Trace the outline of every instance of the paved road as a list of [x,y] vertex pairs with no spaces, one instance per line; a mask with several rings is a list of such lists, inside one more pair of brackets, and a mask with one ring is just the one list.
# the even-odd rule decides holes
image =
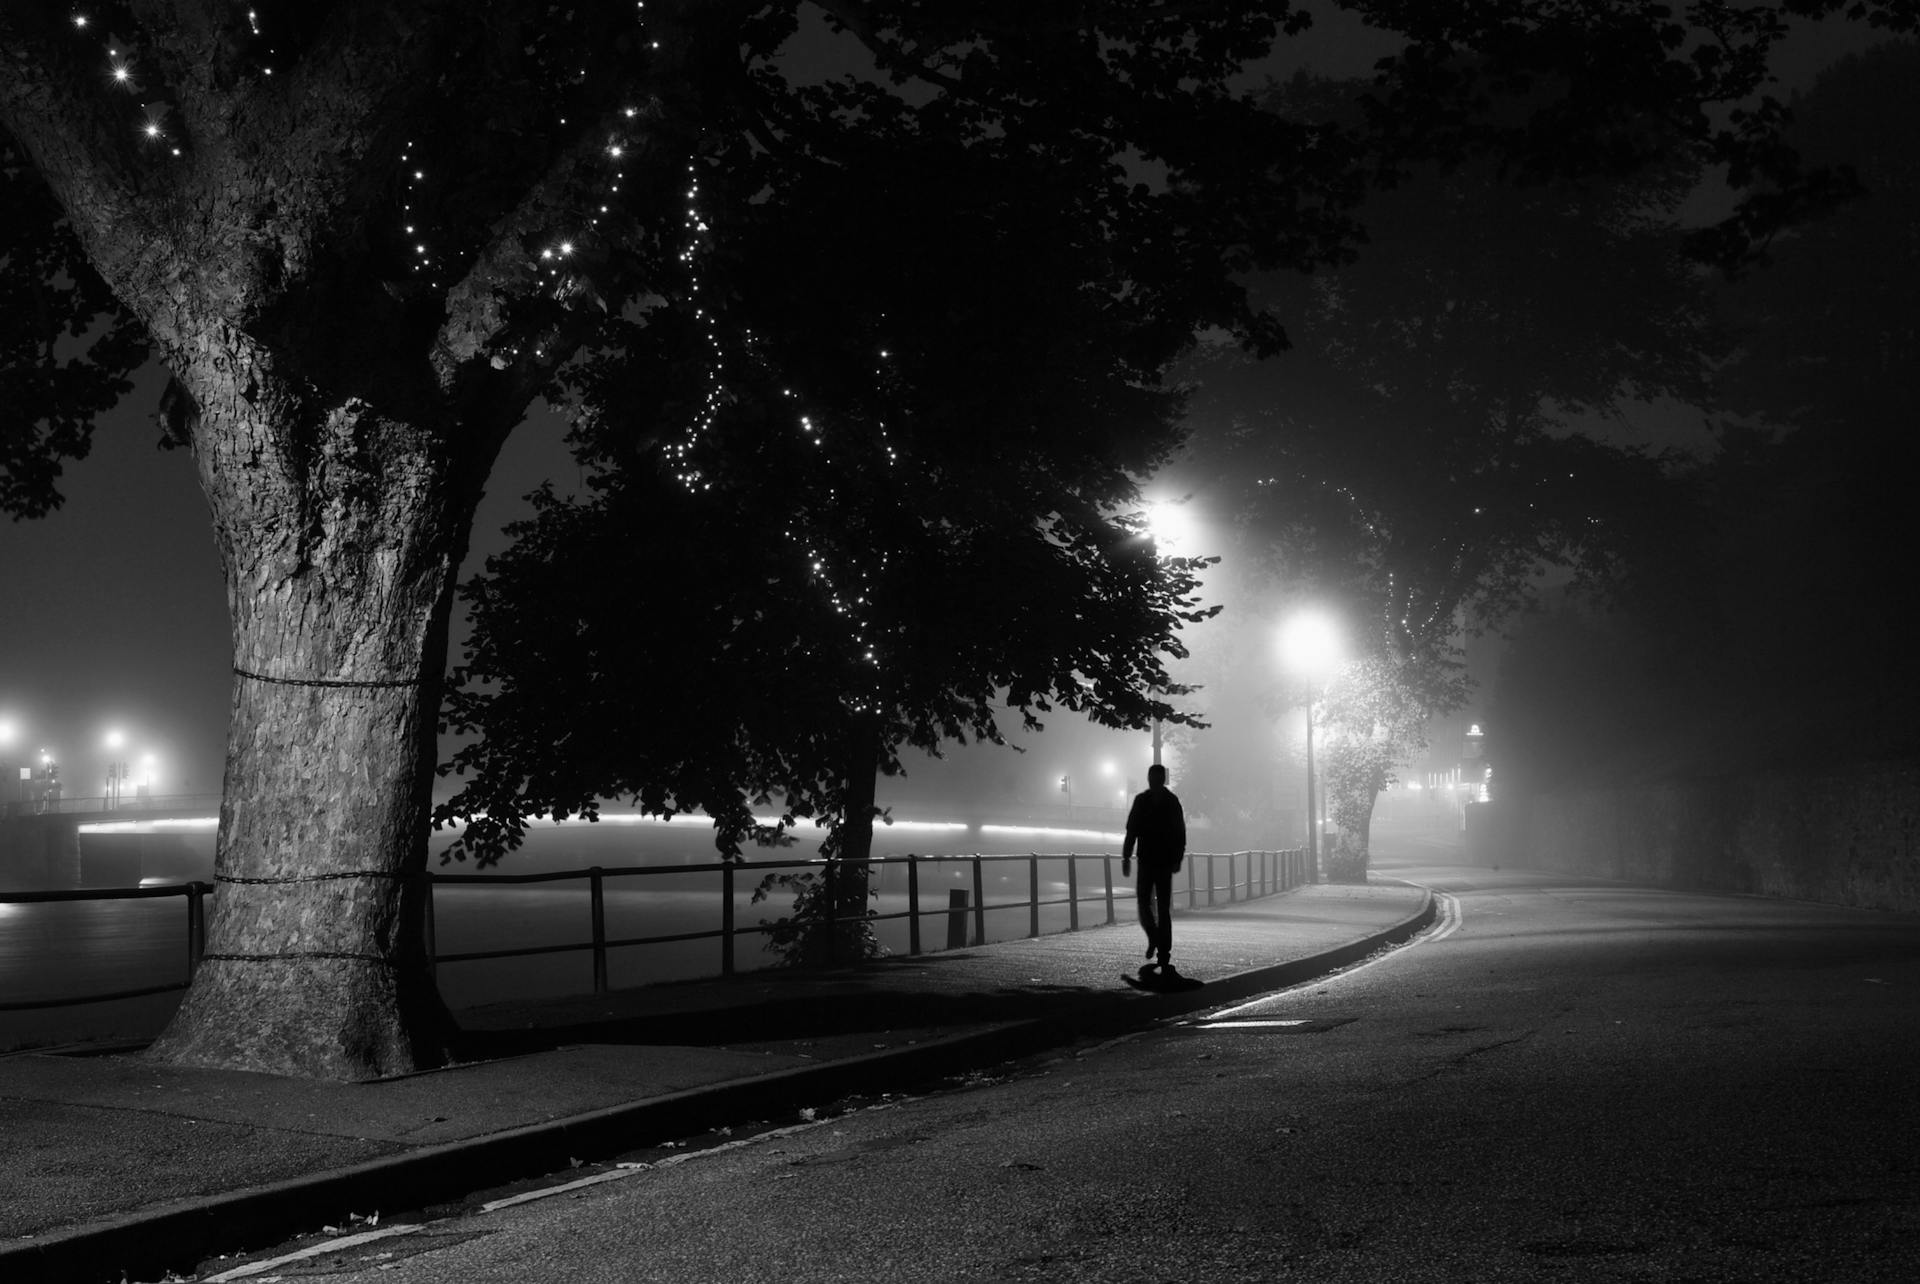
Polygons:
[[411,1231],[267,1268],[261,1277],[417,1282],[707,1280],[1680,1280],[1910,1281],[1920,1269],[1920,1091],[1920,920],[1753,899],[1675,894],[1524,874],[1435,866],[1398,871],[1447,893],[1448,912],[1424,939],[1345,973],[1231,1012],[1020,1067],[992,1083],[907,1101],[870,1103],[717,1151],[631,1155],[632,1168],[580,1169],[593,1185],[487,1212],[465,1210]]

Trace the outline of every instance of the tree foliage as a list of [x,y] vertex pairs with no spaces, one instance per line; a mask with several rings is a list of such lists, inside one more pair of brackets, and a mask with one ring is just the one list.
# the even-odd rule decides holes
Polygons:
[[[1119,727],[1182,719],[1164,663],[1186,654],[1178,630],[1213,613],[1194,601],[1195,560],[1161,558],[1128,505],[1136,484],[1177,442],[1178,392],[1159,387],[1160,371],[1183,341],[1158,287],[1121,259],[1126,236],[1092,237],[1058,206],[1076,189],[1057,155],[983,157],[915,144],[879,173],[820,171],[782,197],[703,186],[699,209],[712,246],[689,255],[688,307],[667,304],[616,325],[621,339],[580,371],[576,455],[593,471],[590,497],[536,496],[537,515],[468,590],[476,629],[449,708],[454,729],[481,733],[451,764],[470,778],[442,814],[470,816],[462,842],[487,860],[515,843],[529,814],[592,812],[599,797],[626,795],[651,812],[707,810],[728,853],[756,829],[752,809],[779,797],[785,824],[809,816],[828,822],[827,855],[859,849],[875,772],[898,773],[903,747],[937,754],[943,740],[1003,740],[1002,701],[1031,729],[1056,708]],[[608,584],[668,585],[670,615],[652,593],[607,592]]]
[[118,303],[92,267],[73,232],[19,146],[0,121],[0,511],[16,520],[43,516],[62,503],[58,485],[64,461],[83,459],[89,451],[95,416],[112,407],[132,388],[128,376],[148,355],[139,325]]
[[1713,402],[1725,417],[1716,454],[1691,472],[1685,521],[1625,562],[1619,582],[1601,602],[1565,606],[1525,623],[1501,671],[1490,750],[1514,790],[1550,790],[1583,780],[1709,774],[1910,754],[1920,715],[1910,684],[1893,677],[1907,668],[1920,598],[1887,560],[1909,538],[1919,349],[1910,301],[1920,285],[1920,244],[1913,235],[1920,125],[1911,91],[1920,56],[1912,42],[1891,42],[1837,63],[1796,101],[1788,141],[1813,163],[1847,167],[1861,184],[1859,196],[1782,229],[1765,265],[1720,290],[1721,314],[1735,346],[1713,385]]
[[[1643,169],[1614,172],[1601,156],[1589,174],[1503,178],[1494,164],[1406,168],[1361,208],[1368,239],[1351,264],[1313,277],[1269,280],[1269,301],[1293,320],[1297,342],[1284,357],[1251,366],[1234,355],[1220,358],[1200,413],[1217,426],[1197,440],[1193,467],[1234,522],[1241,590],[1275,620],[1303,602],[1332,609],[1344,622],[1351,661],[1327,701],[1329,794],[1343,837],[1363,863],[1372,800],[1400,764],[1423,748],[1426,717],[1460,707],[1469,692],[1457,650],[1462,632],[1496,626],[1527,600],[1545,567],[1601,576],[1642,539],[1668,500],[1667,462],[1583,431],[1629,398],[1699,398],[1721,343],[1710,325],[1704,273],[1686,257],[1674,213],[1693,177],[1681,148],[1652,155]],[[1353,112],[1360,87],[1296,81],[1276,95],[1276,107],[1337,119]]]
[[[64,217],[86,261],[169,366],[169,431],[195,450],[232,603],[236,685],[208,956],[158,1053],[179,1060],[354,1077],[430,1062],[439,1039],[415,875],[425,862],[432,754],[454,577],[484,480],[503,438],[614,319],[673,293],[689,193],[721,175],[777,204],[816,168],[883,171],[905,145],[941,146],[1059,166],[1055,206],[1086,241],[1111,241],[1130,290],[1117,305],[1164,318],[1165,336],[1145,327],[1138,369],[1200,319],[1267,351],[1283,341],[1280,323],[1247,298],[1239,273],[1337,258],[1356,167],[1440,154],[1630,159],[1649,117],[1731,168],[1736,186],[1772,182],[1721,228],[1716,253],[1738,259],[1777,213],[1814,190],[1772,145],[1780,114],[1767,104],[1716,117],[1765,85],[1766,54],[1788,14],[1841,12],[1912,24],[1900,0],[1803,0],[1758,4],[1355,2],[1347,6],[1412,40],[1385,65],[1364,130],[1390,146],[1256,109],[1234,76],[1307,18],[1284,3],[1197,7],[1158,0],[1099,0],[1068,10],[887,0],[757,4],[656,0],[643,6],[357,0],[294,4],[104,0],[91,15],[42,0],[0,5],[0,126],[52,198],[33,219]],[[782,50],[816,12],[869,60],[874,74],[822,81],[791,75]],[[33,462],[72,456],[73,433],[39,429],[40,418],[22,439]]]

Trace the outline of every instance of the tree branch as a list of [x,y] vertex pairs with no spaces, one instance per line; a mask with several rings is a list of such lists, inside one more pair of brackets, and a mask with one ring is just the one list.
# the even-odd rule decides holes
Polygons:
[[143,171],[126,117],[98,84],[88,84],[71,50],[67,20],[52,13],[52,6],[10,2],[0,8],[0,119],[32,158],[104,278],[113,284],[125,280],[135,258],[166,253],[171,239],[146,198],[152,184]]

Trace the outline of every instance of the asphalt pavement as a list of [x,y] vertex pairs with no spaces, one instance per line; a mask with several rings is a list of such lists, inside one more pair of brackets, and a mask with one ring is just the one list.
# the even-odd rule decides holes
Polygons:
[[1133,923],[888,960],[836,971],[774,971],[537,1003],[505,1004],[458,1013],[465,1037],[457,1063],[433,1072],[351,1085],[147,1062],[136,1048],[79,1048],[0,1057],[0,1279],[15,1284],[159,1277],[217,1254],[276,1242],[291,1234],[459,1200],[479,1191],[709,1130],[771,1119],[852,1094],[898,1092],[1063,1044],[1108,1035],[1324,975],[1412,935],[1433,919],[1427,889],[1382,879],[1364,886],[1312,885],[1256,900],[1176,912],[1174,964],[1198,987],[1146,993],[1122,983],[1139,966],[1143,936]]

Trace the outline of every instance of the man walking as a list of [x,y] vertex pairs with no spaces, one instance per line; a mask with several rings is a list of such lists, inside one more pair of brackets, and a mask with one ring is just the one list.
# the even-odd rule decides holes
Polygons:
[[[1148,789],[1134,796],[1128,818],[1123,846],[1123,876],[1131,874],[1131,862],[1137,845],[1140,861],[1140,873],[1137,888],[1140,923],[1148,938],[1146,957],[1156,959],[1162,978],[1178,976],[1169,960],[1171,949],[1171,913],[1172,875],[1182,867],[1186,844],[1184,813],[1178,798],[1166,786],[1167,770],[1157,762],[1148,769]],[[1140,969],[1143,977],[1153,969],[1149,966]]]

